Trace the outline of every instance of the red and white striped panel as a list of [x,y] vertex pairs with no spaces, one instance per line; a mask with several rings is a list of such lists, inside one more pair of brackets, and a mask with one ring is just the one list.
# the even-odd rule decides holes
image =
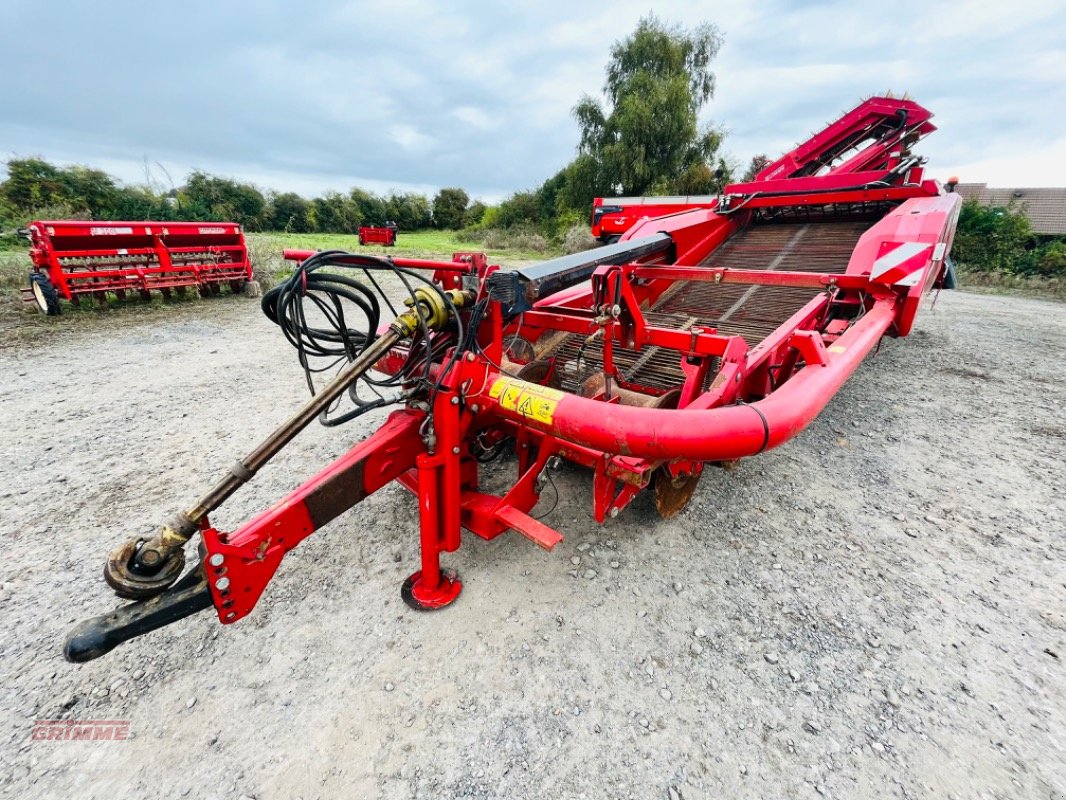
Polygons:
[[887,285],[914,286],[920,281],[929,258],[929,252],[935,246],[931,243],[911,242],[883,242],[880,247],[880,252],[872,267],[870,279]]

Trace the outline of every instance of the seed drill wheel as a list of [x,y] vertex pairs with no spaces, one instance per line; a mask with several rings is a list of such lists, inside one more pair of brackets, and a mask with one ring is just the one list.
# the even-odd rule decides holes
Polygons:
[[58,292],[45,274],[37,272],[30,272],[29,277],[30,286],[35,301],[41,313],[52,316],[59,315],[61,311]]

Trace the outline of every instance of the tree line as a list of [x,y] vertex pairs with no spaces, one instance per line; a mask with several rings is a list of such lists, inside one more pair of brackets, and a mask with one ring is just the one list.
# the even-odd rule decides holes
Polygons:
[[486,206],[478,201],[471,202],[466,190],[454,187],[441,188],[433,198],[417,193],[392,193],[382,196],[357,187],[347,193],[333,192],[309,199],[292,192],[265,192],[251,184],[198,171],[191,173],[181,186],[165,190],[148,182],[142,185],[125,185],[101,170],[80,166],[60,167],[39,158],[13,158],[6,161],[7,177],[0,185],[0,227],[14,227],[36,217],[84,217],[103,220],[234,221],[251,231],[355,233],[361,225],[382,225],[388,220],[395,221],[401,230],[454,229],[478,223]]

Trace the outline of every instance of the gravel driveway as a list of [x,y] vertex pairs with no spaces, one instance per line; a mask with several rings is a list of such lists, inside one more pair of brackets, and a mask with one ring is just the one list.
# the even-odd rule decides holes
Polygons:
[[[591,477],[568,465],[554,473],[560,500],[549,520],[567,539],[549,555],[513,533],[486,544],[472,536],[446,561],[464,576],[464,596],[446,612],[416,615],[401,603],[398,587],[418,563],[416,508],[404,489],[389,487],[335,521],[289,556],[252,616],[226,628],[207,612],[133,642],[86,666],[63,662],[60,643],[72,623],[116,605],[99,575],[107,549],[181,508],[304,398],[306,390],[293,353],[249,300],[221,298],[82,330],[68,330],[60,317],[52,336],[0,352],[0,525],[5,557],[0,568],[0,795],[21,798],[662,798],[1066,798],[1066,391],[1066,306],[1016,298],[945,292],[907,340],[886,340],[812,427],[789,445],[741,463],[732,473],[710,468],[686,514],[662,522],[647,497],[602,528],[591,520]],[[229,529],[291,488],[374,428],[372,419],[338,429],[313,427],[212,520]],[[130,739],[119,743],[34,741],[35,719],[129,719]]]

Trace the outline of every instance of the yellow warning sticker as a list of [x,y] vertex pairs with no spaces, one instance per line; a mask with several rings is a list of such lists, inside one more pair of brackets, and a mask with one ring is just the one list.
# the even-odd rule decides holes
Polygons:
[[838,344],[834,344],[829,347],[827,351],[834,353],[842,353],[846,351],[846,347]]
[[491,385],[489,393],[490,397],[497,399],[502,408],[515,412],[529,419],[551,425],[555,409],[565,393],[558,390],[512,378],[499,378]]

